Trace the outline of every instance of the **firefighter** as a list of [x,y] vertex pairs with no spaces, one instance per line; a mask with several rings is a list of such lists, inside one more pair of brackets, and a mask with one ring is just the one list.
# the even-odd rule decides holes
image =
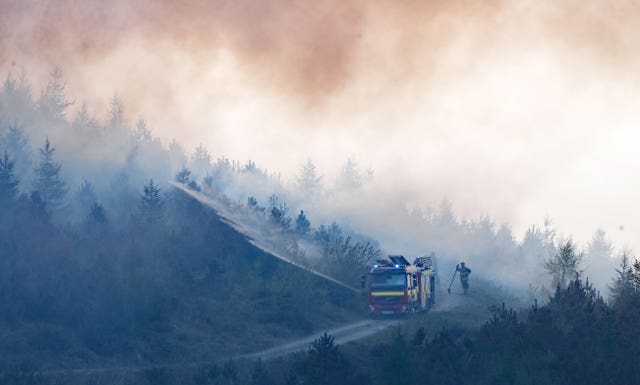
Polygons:
[[460,273],[460,279],[464,292],[465,296],[467,294],[469,285],[469,274],[471,273],[471,269],[470,269],[466,267],[464,262],[460,262],[460,264],[456,266],[456,271]]

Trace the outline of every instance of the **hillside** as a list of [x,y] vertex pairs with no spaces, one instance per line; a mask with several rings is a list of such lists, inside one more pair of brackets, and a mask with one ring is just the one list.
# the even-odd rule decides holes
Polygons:
[[82,226],[54,227],[44,210],[38,211],[37,202],[24,196],[12,203],[0,220],[0,296],[0,364],[6,367],[22,362],[41,369],[49,369],[162,364],[208,360],[259,350],[287,340],[362,317],[364,306],[362,299],[341,287],[285,263],[255,247],[243,236],[223,222],[212,209],[203,206],[176,189],[165,194],[162,220],[152,224],[134,215],[124,225],[88,219]]

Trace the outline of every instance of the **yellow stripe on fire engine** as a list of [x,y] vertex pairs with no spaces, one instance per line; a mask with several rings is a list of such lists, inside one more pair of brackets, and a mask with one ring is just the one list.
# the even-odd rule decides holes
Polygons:
[[384,291],[379,291],[377,292],[372,292],[371,295],[374,296],[400,296],[404,295],[404,292],[402,291],[388,291],[382,292]]

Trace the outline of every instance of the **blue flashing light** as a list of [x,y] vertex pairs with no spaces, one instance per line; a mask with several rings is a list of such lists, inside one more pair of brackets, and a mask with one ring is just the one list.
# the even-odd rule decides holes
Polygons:
[[376,268],[379,266],[376,264],[372,267]]
[[401,266],[398,264],[396,264],[395,267],[398,268]]

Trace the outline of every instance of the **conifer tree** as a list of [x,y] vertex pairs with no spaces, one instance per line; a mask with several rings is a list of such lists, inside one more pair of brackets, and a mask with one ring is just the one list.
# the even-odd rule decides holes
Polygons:
[[585,254],[585,274],[598,290],[606,296],[607,286],[607,282],[614,273],[615,269],[615,262],[612,257],[613,251],[613,245],[606,237],[605,231],[598,228],[587,246]]
[[32,169],[33,155],[24,131],[19,125],[10,125],[6,133],[3,138],[4,148],[10,153],[12,158],[15,163],[15,171],[20,177],[22,183],[25,184],[30,178],[33,168]]
[[297,177],[296,178],[296,185],[300,192],[308,197],[313,197],[321,192],[322,186],[322,176],[318,176],[316,171],[316,167],[309,158],[301,168]]
[[87,103],[83,102],[81,106],[76,115],[72,125],[76,130],[81,131],[86,134],[98,134],[100,127],[100,123],[94,116],[90,114]]
[[[20,77],[16,79],[9,73],[2,85],[0,92],[0,120],[7,122],[11,122],[20,121],[25,122],[24,118],[30,119],[33,113],[35,107],[32,96],[31,90],[31,86],[27,78],[25,70],[23,69]],[[16,153],[13,153],[15,158]]]
[[274,193],[269,198],[269,202],[271,207],[270,211],[271,219],[276,224],[288,229],[291,223],[291,218],[287,216],[288,209],[286,202],[282,202]]
[[260,359],[254,365],[252,369],[251,376],[251,385],[270,385],[275,384],[269,372]]
[[114,95],[111,100],[110,107],[109,112],[108,110],[107,126],[112,132],[124,129],[125,124],[124,119],[124,107],[122,102],[118,96]]
[[14,161],[10,159],[8,153],[5,151],[3,155],[0,159],[0,203],[5,204],[11,203],[15,198],[18,192],[18,188],[19,182],[15,175],[14,165]]
[[612,297],[615,302],[625,297],[634,292],[634,276],[633,265],[630,257],[630,253],[625,249],[620,257],[619,263],[613,283],[610,288]]
[[561,288],[565,288],[568,281],[574,279],[581,273],[580,266],[584,257],[583,253],[577,252],[575,244],[570,239],[560,245],[554,257],[545,262],[545,267],[552,276],[553,278],[553,284]]
[[193,190],[199,190],[197,183],[193,180],[191,178],[191,171],[185,166],[183,166],[177,173],[175,178],[176,182],[177,182],[186,186]]
[[46,205],[55,207],[61,204],[67,193],[68,189],[65,182],[61,177],[60,173],[61,169],[61,163],[54,160],[55,148],[51,146],[48,137],[45,142],[45,146],[39,150],[40,157],[40,161],[35,170],[35,178],[36,176],[35,188],[39,193],[42,202]]
[[38,107],[43,116],[49,119],[65,120],[66,116],[66,110],[72,103],[66,98],[65,91],[65,85],[62,79],[63,74],[61,68],[55,68],[51,73],[51,78],[47,85],[42,92],[38,103]]
[[103,206],[96,202],[92,205],[86,218],[85,222],[89,229],[93,229],[100,228],[108,222],[106,214]]
[[151,178],[148,184],[143,185],[143,195],[141,196],[140,209],[143,219],[148,223],[157,223],[163,220],[163,202],[160,195],[160,190]]
[[76,194],[75,199],[82,209],[86,211],[90,209],[97,201],[97,195],[91,184],[86,180],[84,180],[80,188]]
[[175,180],[177,182],[184,185],[188,185],[190,181],[190,179],[191,173],[189,169],[184,166],[177,172]]
[[350,157],[344,165],[338,178],[338,187],[347,190],[353,190],[358,188],[362,186],[364,182],[364,177],[361,171],[359,166],[354,157]]
[[303,210],[301,210],[300,213],[296,219],[295,227],[295,231],[299,234],[302,235],[306,235],[310,230],[310,222],[305,215]]
[[197,176],[202,177],[206,175],[210,171],[211,167],[211,155],[204,146],[201,144],[196,147],[196,148],[192,156],[191,161],[191,166]]

